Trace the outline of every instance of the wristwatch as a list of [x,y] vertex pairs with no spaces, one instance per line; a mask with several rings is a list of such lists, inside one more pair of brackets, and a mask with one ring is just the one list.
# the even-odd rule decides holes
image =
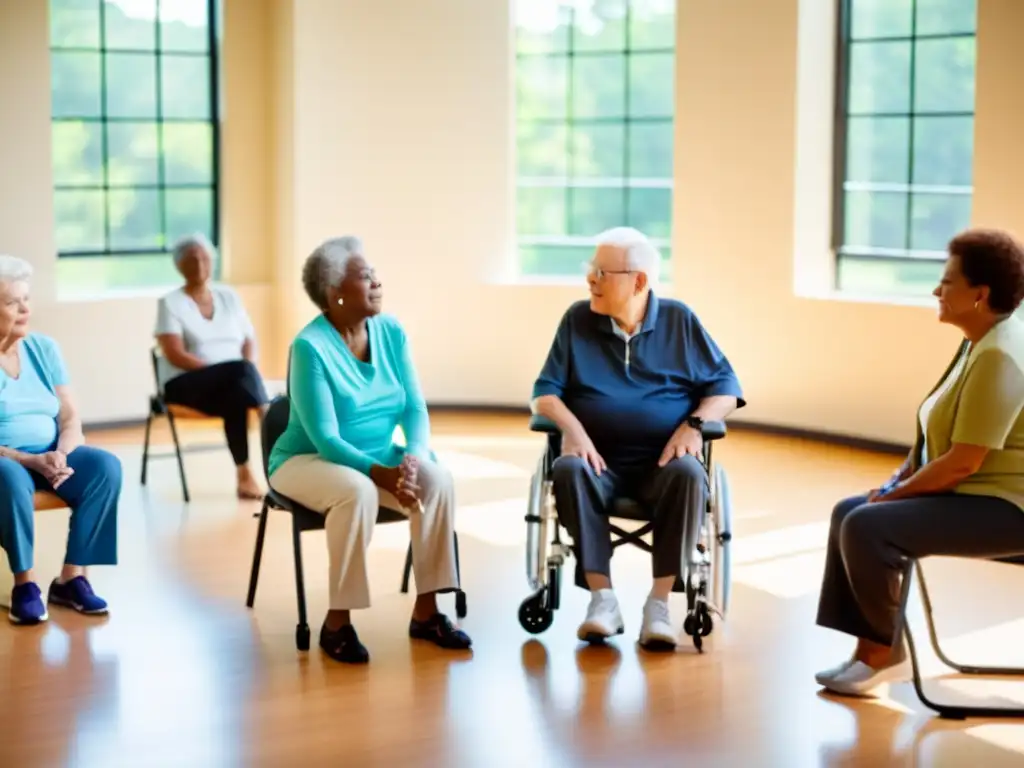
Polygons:
[[686,424],[699,432],[702,431],[704,421],[700,416],[690,415],[685,421]]

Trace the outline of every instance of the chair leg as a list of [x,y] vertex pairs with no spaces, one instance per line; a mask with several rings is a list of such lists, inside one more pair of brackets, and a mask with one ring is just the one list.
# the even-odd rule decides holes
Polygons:
[[932,700],[925,694],[913,637],[906,615],[912,578],[915,572],[918,578],[924,610],[933,647],[940,659],[948,666],[965,675],[1019,676],[1024,675],[1024,669],[1016,668],[985,667],[962,665],[951,661],[940,648],[930,601],[920,562],[912,561],[904,572],[904,578],[902,587],[900,620],[907,643],[913,672],[913,684],[919,700],[926,706],[938,713],[941,718],[962,720],[971,717],[991,718],[1000,717],[1024,718],[1024,707],[988,707],[965,705],[950,705]]
[[400,590],[402,594],[407,594],[409,590],[410,578],[412,571],[412,544],[410,543],[407,552],[403,571],[403,575]]
[[460,552],[458,536],[457,532],[453,533],[454,541],[454,549],[457,577],[459,584],[459,588],[456,592],[455,600],[456,606],[456,614],[458,619],[464,619],[468,612],[466,594],[462,589],[460,559]]
[[247,608],[253,608],[261,564],[261,560],[269,511],[268,510],[268,501],[264,500],[261,511],[257,534],[246,603]]
[[293,517],[292,527],[293,553],[298,613],[299,621],[296,628],[296,644],[299,651],[308,651],[310,646],[310,629],[307,622],[306,604],[302,558],[301,539],[301,530],[297,520]]
[[144,443],[143,448],[140,485],[145,486],[147,479],[147,472],[149,456],[149,451],[151,431],[151,427],[153,419],[152,408],[146,419],[144,434]]
[[178,465],[184,500],[186,503],[190,502],[190,498],[186,479],[182,453],[179,439],[173,414],[168,413],[168,420],[172,435]]

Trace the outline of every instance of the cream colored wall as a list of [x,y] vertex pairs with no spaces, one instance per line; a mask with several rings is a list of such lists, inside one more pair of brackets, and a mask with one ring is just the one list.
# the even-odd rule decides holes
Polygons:
[[[400,315],[410,334],[427,396],[434,403],[524,404],[563,308],[583,294],[582,286],[515,284],[506,279],[514,255],[513,58],[510,0],[277,0],[226,0],[224,214],[229,279],[241,285],[259,326],[268,367],[278,374],[290,336],[313,314],[297,282],[302,258],[323,238],[348,231],[362,234],[385,282],[387,309]],[[896,441],[910,439],[916,403],[951,354],[956,335],[936,323],[932,307],[835,298],[822,289],[830,271],[827,235],[831,103],[832,5],[816,0],[679,0],[674,284],[667,291],[693,304],[734,361],[751,400],[745,419]],[[26,182],[0,190],[0,249],[20,251],[45,269],[52,259],[45,12],[0,3],[0,62],[18,61],[19,73],[0,64],[0,104],[20,103],[19,118],[0,125],[0,168],[14,168]],[[1024,28],[1024,2],[980,0],[975,220],[1024,232],[1024,142],[1024,76],[1012,30]],[[90,419],[139,416],[150,383],[143,358],[151,321],[151,299],[45,307],[38,322],[61,338]],[[82,326],[99,339],[117,331],[120,347],[82,341]]]
[[[59,339],[87,422],[142,418],[153,386],[149,356],[155,312],[155,294],[115,298],[98,296],[94,300],[58,301],[56,296],[50,134],[50,80],[47,2],[0,2],[0,199],[0,251],[22,256],[34,264],[34,327]],[[225,279],[240,289],[271,363],[275,347],[271,319],[272,278],[275,262],[270,239],[272,224],[269,191],[269,100],[266,79],[271,73],[266,44],[269,34],[269,0],[229,0],[223,56],[226,111],[223,129],[222,169]],[[279,374],[272,364],[263,366],[269,375]]]

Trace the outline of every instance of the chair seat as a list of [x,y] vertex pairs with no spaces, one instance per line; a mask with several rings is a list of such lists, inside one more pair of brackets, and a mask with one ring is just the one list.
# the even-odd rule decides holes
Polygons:
[[33,498],[33,503],[35,511],[42,511],[64,509],[68,507],[67,503],[54,493],[47,491],[35,491]]
[[646,507],[639,502],[633,499],[625,497],[618,497],[613,500],[612,507],[612,516],[637,521],[649,521],[651,518],[651,513]]
[[166,405],[167,410],[176,418],[185,419],[207,420],[217,418],[198,410],[183,405],[170,403]]
[[[266,495],[271,506],[281,511],[287,511],[295,516],[301,530],[319,530],[325,528],[325,516],[278,493],[270,488]],[[407,520],[406,516],[399,512],[382,506],[378,510],[377,522],[383,524],[399,522]]]

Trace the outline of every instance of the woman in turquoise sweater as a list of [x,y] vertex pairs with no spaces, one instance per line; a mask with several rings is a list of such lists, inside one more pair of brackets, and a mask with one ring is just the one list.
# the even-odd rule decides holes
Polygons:
[[[450,473],[433,460],[429,448],[429,420],[404,331],[395,318],[381,314],[382,288],[358,238],[347,236],[326,241],[309,256],[302,271],[305,292],[322,313],[297,335],[292,345],[289,381],[291,412],[288,426],[273,448],[268,467],[272,489],[325,515],[330,565],[330,607],[320,633],[320,647],[337,662],[364,663],[370,658],[352,625],[349,612],[370,606],[366,556],[380,505],[410,515],[414,580],[419,591],[409,628],[410,637],[428,640],[446,649],[469,649],[471,639],[438,610],[435,594],[459,589],[454,544],[454,484]],[[393,435],[401,425],[407,446],[395,445]]]

